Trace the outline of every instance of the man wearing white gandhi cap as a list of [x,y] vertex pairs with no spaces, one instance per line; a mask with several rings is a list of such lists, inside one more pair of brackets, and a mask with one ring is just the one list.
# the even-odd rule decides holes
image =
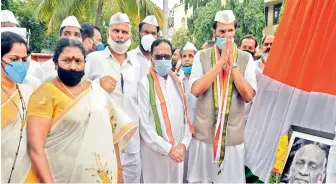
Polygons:
[[20,25],[19,24],[13,13],[14,12],[12,12],[8,10],[1,10],[1,27],[16,27],[16,25]]
[[[195,112],[196,102],[197,98],[191,93],[191,86],[190,77],[193,65],[194,60],[194,56],[195,56],[197,52],[197,48],[194,45],[194,44],[188,41],[181,51],[181,64],[182,66],[180,71],[181,73],[179,77],[183,83],[184,88],[187,102],[187,106],[191,123],[194,123],[195,117]],[[185,155],[184,164],[185,165],[184,169],[183,182],[185,183],[189,182],[187,180],[188,162],[199,162],[196,160],[189,160],[189,154],[194,154],[189,152],[187,148]]]
[[150,53],[150,49],[152,44],[158,37],[158,33],[160,29],[158,22],[155,16],[153,15],[149,15],[139,24],[138,29],[138,37],[140,41],[140,45],[136,48],[132,50],[128,53],[131,60],[133,60],[140,65],[141,69],[141,77],[146,76],[149,71],[149,69],[151,65],[150,57],[151,57]]
[[[26,41],[28,40],[27,35],[27,29],[25,28],[17,27],[19,24],[17,20],[12,12],[8,10],[2,10],[1,13],[1,32],[9,31],[12,32],[16,33],[22,36]],[[24,84],[35,87],[39,86],[43,81],[44,76],[44,72],[40,64],[33,60],[29,57],[27,61],[29,65],[28,71],[23,83]]]
[[[133,120],[139,123],[139,117],[137,99],[137,86],[138,82],[141,78],[140,73],[140,67],[134,60],[130,59],[128,54],[126,53],[131,43],[131,26],[130,21],[127,15],[119,12],[110,17],[109,27],[106,33],[109,47],[108,45],[104,50],[91,53],[87,56],[86,61],[85,73],[87,78],[99,84]],[[118,167],[123,169],[123,177],[125,183],[140,183],[141,170],[140,141],[139,130],[137,130],[129,141],[125,149],[121,151],[120,156],[122,166]]]
[[[59,33],[60,35],[58,39],[71,37],[77,39],[81,42],[82,42],[81,31],[81,27],[76,17],[74,16],[69,16],[63,20],[61,25],[60,28]],[[44,81],[48,81],[51,80],[57,76],[57,71],[55,67],[54,61],[51,59],[42,64],[42,67],[45,73],[45,76]]]
[[224,10],[216,13],[215,19],[213,25],[213,33],[216,39],[216,43],[214,47],[202,50],[195,55],[194,62],[190,78],[192,86],[191,92],[197,97],[195,121],[194,120],[195,132],[189,148],[189,160],[198,160],[189,163],[188,172],[188,182],[195,182],[234,183],[245,183],[244,160],[244,108],[245,102],[251,101],[255,94],[256,90],[256,82],[255,67],[253,59],[249,53],[239,50],[234,42],[234,37],[237,26],[237,22],[233,13],[231,10]]

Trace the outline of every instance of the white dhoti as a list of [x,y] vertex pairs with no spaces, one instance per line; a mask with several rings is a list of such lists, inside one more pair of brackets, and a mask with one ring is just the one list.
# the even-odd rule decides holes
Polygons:
[[122,152],[120,156],[121,157],[121,161],[123,164],[123,177],[124,183],[138,183],[140,182],[141,174],[141,158],[140,151],[136,153],[130,153]]
[[143,182],[146,183],[182,183],[183,181],[183,176],[184,162],[180,163],[175,163],[169,156],[165,156],[155,151],[148,146],[147,145],[142,139],[141,142],[141,148],[142,162]]
[[213,148],[212,144],[206,143],[193,138],[190,143],[189,150],[189,154],[188,175],[187,180],[190,182],[197,182],[206,183],[210,182],[219,183],[245,183],[245,177],[244,154],[244,144],[233,146],[225,146],[225,153],[223,169],[219,175],[218,174],[219,168],[218,164],[213,164]]

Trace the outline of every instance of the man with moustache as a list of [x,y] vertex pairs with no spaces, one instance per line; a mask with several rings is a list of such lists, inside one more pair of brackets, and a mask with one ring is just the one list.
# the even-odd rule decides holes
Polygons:
[[[107,29],[108,46],[102,51],[93,52],[87,56],[86,61],[85,73],[87,78],[99,84],[133,120],[137,123],[139,123],[139,113],[137,99],[137,90],[138,82],[141,78],[141,69],[139,63],[135,60],[130,59],[126,52],[131,44],[131,24],[127,15],[119,12],[111,16],[108,31]],[[140,144],[139,130],[137,130],[131,138],[125,148],[120,154],[121,162],[123,170],[124,183],[140,183],[141,169]]]
[[249,34],[249,35],[244,36],[243,40],[242,38],[240,49],[244,51],[249,52],[253,57],[255,60],[256,50],[258,46],[257,40],[256,39],[253,35]]
[[[270,51],[274,40],[274,36],[272,35],[268,35],[264,37],[262,41],[262,56],[259,60],[255,61],[257,62],[257,75],[259,75],[263,72],[265,64],[266,64],[268,57]],[[258,76],[257,79],[259,78]]]

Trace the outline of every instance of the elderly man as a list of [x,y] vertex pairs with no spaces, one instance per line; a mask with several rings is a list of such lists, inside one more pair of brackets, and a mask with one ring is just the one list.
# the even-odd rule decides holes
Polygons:
[[[14,15],[11,11],[7,10],[2,10],[1,13],[1,32],[6,31],[17,33],[20,35],[27,41],[27,32],[26,28],[21,28],[17,27],[18,23]],[[37,62],[29,58],[27,61],[29,64],[29,66],[27,74],[23,82],[23,84],[25,84],[36,87],[40,85],[43,81],[43,79],[45,75],[43,70],[40,64]]]
[[160,39],[153,42],[151,49],[151,53],[153,65],[147,76],[143,77],[139,84],[139,89],[138,93],[140,116],[141,152],[142,159],[143,179],[144,183],[183,183],[184,158],[185,152],[188,147],[191,137],[191,132],[193,128],[189,120],[186,99],[183,88],[183,85],[177,76],[171,71],[172,47],[171,43],[167,40]]
[[244,51],[239,50],[233,40],[237,25],[235,18],[231,10],[224,10],[216,13],[215,21],[213,25],[213,33],[216,38],[216,43],[214,47],[200,51],[196,54],[191,75],[192,93],[197,97],[194,138],[190,144],[190,152],[194,153],[194,159],[198,161],[188,168],[188,182],[243,183],[245,182],[244,163],[244,108],[245,102],[251,101],[255,94],[256,90],[256,78],[254,61],[251,55]]
[[[60,39],[63,38],[68,37],[72,37],[77,39],[81,42],[82,42],[81,27],[75,16],[70,16],[63,20],[63,21],[60,28]],[[42,64],[43,71],[44,71],[46,75],[45,76],[44,81],[47,81],[52,79],[56,77],[57,76],[57,72],[55,68],[55,65],[52,59],[50,59]]]
[[[262,57],[258,60],[257,61],[257,75],[259,75],[263,72],[264,68],[265,65],[270,51],[274,40],[274,36],[272,35],[268,35],[264,37],[262,41]],[[258,76],[257,78],[259,78]]]
[[140,45],[135,49],[128,52],[128,55],[130,59],[137,63],[141,66],[141,77],[147,75],[151,64],[150,57],[151,59],[150,52],[150,48],[153,41],[157,39],[159,35],[158,35],[160,28],[156,18],[152,15],[149,15],[139,24],[138,29],[138,37],[140,41]]
[[249,34],[249,35],[244,36],[243,40],[242,38],[240,49],[244,51],[249,52],[255,59],[256,50],[258,46],[258,44],[256,38],[252,35]]
[[[130,60],[126,53],[131,43],[131,26],[130,21],[127,15],[122,13],[117,13],[110,17],[109,27],[107,31],[108,45],[104,51],[94,52],[87,56],[86,61],[87,61],[85,71],[87,78],[96,82],[99,83],[102,88],[111,95],[111,96],[134,121],[139,122],[139,117],[137,101],[137,88],[138,82],[141,78],[141,72],[140,65],[134,60]],[[123,167],[123,174],[125,183],[140,183],[141,169],[140,144],[139,130],[138,129],[128,143],[125,149],[122,151],[120,156]]]
[[289,183],[321,183],[324,181],[326,174],[326,168],[327,160],[325,151],[315,144],[309,144],[300,148],[296,153],[290,168],[289,177]]

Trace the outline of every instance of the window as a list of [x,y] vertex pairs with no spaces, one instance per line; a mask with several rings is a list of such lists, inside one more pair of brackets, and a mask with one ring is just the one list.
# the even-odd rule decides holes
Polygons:
[[278,3],[280,4],[275,4],[274,7],[273,21],[273,25],[278,24],[279,23],[280,13],[281,8],[282,4],[283,3]]
[[268,17],[269,7],[265,7],[265,24],[267,27],[268,23]]

